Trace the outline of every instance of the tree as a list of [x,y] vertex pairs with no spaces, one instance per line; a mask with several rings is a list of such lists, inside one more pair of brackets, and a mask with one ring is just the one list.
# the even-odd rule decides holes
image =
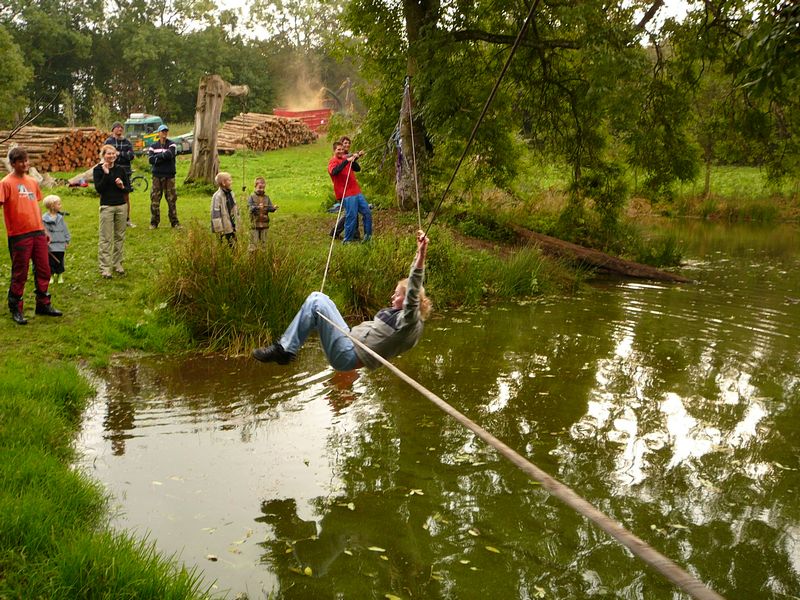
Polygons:
[[0,25],[0,56],[3,56],[3,76],[0,80],[0,127],[9,129],[24,111],[28,103],[23,92],[32,79],[32,69],[26,65],[20,47],[13,41],[12,37],[4,27]]
[[185,182],[202,182],[212,184],[219,170],[219,161],[217,149],[217,133],[223,102],[227,96],[243,96],[249,93],[247,86],[235,86],[225,81],[218,75],[211,75],[202,78],[198,88],[194,133],[194,143],[192,155],[192,162]]

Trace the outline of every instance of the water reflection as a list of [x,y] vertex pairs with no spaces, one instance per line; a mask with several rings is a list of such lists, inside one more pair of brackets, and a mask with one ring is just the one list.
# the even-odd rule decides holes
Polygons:
[[[159,547],[201,567],[221,590],[282,598],[397,597],[450,598],[678,598],[677,592],[602,533],[553,499],[386,371],[358,375],[332,373],[313,346],[290,368],[205,358],[120,365],[107,372],[105,390],[87,417],[81,445],[85,465],[108,486],[120,503],[119,526],[152,531]],[[794,274],[800,266],[795,228],[768,237],[750,228],[726,229],[699,227],[682,230],[696,254],[686,270],[698,283],[684,287],[608,280],[576,295],[487,309],[458,311],[432,321],[420,347],[397,361],[399,367],[730,598],[781,598],[800,595],[800,512],[796,498],[800,483],[800,307]]]

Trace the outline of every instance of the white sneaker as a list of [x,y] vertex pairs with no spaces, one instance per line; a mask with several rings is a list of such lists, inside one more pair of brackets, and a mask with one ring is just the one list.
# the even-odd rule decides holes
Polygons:
[[131,228],[135,228],[136,226],[132,221],[128,220],[127,223],[127,227]]

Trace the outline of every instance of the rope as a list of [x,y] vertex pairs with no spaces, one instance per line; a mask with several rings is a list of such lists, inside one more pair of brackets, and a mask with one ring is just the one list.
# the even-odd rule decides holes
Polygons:
[[414,131],[410,87],[410,76],[406,76],[405,80],[404,97],[404,104],[407,100],[408,106],[408,114],[411,136],[412,159],[415,190],[417,211],[418,215],[418,229],[421,230],[422,228],[421,212],[416,159],[415,150]]
[[427,234],[434,221],[436,216],[448,193],[476,135],[478,129],[488,110],[488,108],[495,96],[501,82],[519,45],[531,19],[540,1],[541,0],[534,0],[522,26],[515,40],[508,57],[501,71],[489,96],[486,101],[479,117],[473,128],[469,139],[439,202],[434,210],[425,232]]
[[541,484],[544,489],[599,527],[660,573],[671,582],[697,600],[724,600],[724,598],[709,588],[702,582],[618,523],[606,515],[571,489],[542,470],[410,377],[317,310],[318,315],[339,331],[343,333],[353,342],[456,421],[474,433],[534,480]]
[[323,292],[332,257],[332,253],[336,238],[336,226],[337,226],[343,209],[344,201],[350,174],[352,170],[352,163],[347,167],[348,169],[345,182],[343,196],[340,200],[340,204],[339,209],[334,227],[334,233],[331,237],[331,242],[325,267],[321,286],[319,292]]

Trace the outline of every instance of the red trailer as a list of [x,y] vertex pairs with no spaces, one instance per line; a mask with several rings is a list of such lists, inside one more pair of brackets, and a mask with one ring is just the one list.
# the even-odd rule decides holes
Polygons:
[[290,110],[282,108],[273,108],[273,115],[289,118],[294,118],[302,120],[311,130],[316,131],[321,128],[327,127],[333,109],[328,108],[320,108],[308,110]]

